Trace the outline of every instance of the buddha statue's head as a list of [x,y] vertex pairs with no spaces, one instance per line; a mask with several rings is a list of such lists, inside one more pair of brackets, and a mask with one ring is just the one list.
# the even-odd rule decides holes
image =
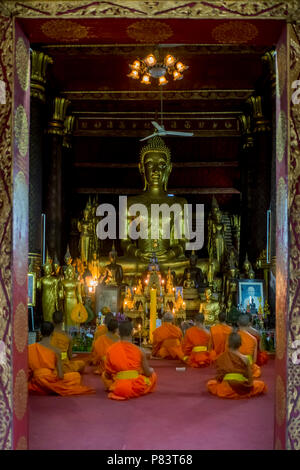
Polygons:
[[47,275],[51,275],[52,273],[52,263],[50,261],[46,261],[46,262],[43,266],[44,273],[47,277]]
[[205,296],[207,301],[209,301],[211,298],[212,294],[212,290],[210,288],[206,288],[208,289],[205,289]]
[[150,187],[161,187],[165,191],[167,191],[167,185],[169,176],[172,169],[170,150],[159,136],[155,136],[150,140],[148,144],[141,149],[140,156],[139,170],[144,180],[144,190],[146,190]]
[[89,217],[90,213],[90,210],[86,208],[85,208],[83,212],[84,217],[84,221],[85,220],[87,221]]
[[72,265],[68,265],[65,272],[65,275],[67,279],[73,279],[74,277],[74,269]]
[[248,273],[252,267],[251,268],[251,264],[248,259],[248,255],[246,253],[246,257],[245,260],[243,264],[243,268],[244,272]]

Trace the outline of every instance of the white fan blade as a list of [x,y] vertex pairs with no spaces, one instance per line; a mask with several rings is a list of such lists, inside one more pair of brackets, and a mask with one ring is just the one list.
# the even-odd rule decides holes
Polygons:
[[182,132],[170,131],[166,131],[165,133],[166,135],[183,136],[192,136],[195,135],[191,132],[192,133],[186,132]]
[[152,124],[159,132],[164,131],[165,131],[164,127],[159,125],[157,122],[153,121],[151,121]]
[[140,139],[140,141],[144,141],[148,139],[153,137],[154,136],[159,134],[155,132],[155,133],[152,134],[142,139]]

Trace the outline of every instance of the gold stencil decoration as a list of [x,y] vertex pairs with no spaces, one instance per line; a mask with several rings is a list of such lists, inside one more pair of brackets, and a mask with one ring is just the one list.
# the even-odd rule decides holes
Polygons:
[[[292,448],[289,444],[289,450],[299,450],[300,448],[300,433],[299,414],[299,402],[298,405],[296,409],[297,417],[293,417],[290,422],[288,426],[289,430],[289,435],[291,436],[292,440],[293,447]],[[291,443],[291,438],[290,441]]]
[[19,353],[22,353],[27,343],[27,326],[28,328],[27,322],[28,318],[27,307],[25,307],[24,303],[20,302],[17,307],[15,312],[14,319],[14,339],[16,347]]
[[16,144],[19,152],[24,159],[28,151],[29,135],[28,122],[26,112],[23,106],[19,105],[15,112],[14,128],[15,138]]
[[277,309],[276,320],[277,325],[276,326],[276,357],[281,360],[284,358],[286,347],[286,334],[285,317],[283,311],[283,309]]
[[70,20],[50,20],[43,23],[41,27],[43,34],[49,38],[69,41],[83,39],[87,37],[89,33],[89,28],[74,21]]
[[143,20],[133,23],[127,27],[127,35],[131,38],[139,42],[144,43],[159,43],[169,38],[174,34],[170,26],[164,22],[152,20]]
[[281,45],[277,52],[277,82],[276,93],[278,97],[281,97],[283,93],[284,87],[285,89],[287,70],[287,52],[286,48],[284,44],[281,44]]
[[258,29],[254,24],[245,22],[241,23],[233,21],[229,21],[221,24],[212,30],[212,36],[218,43],[233,44],[238,44],[245,43],[249,42],[258,36]]
[[277,120],[276,142],[276,148],[277,158],[278,162],[282,162],[285,153],[287,141],[287,121],[285,112],[282,109],[279,114],[278,121]]
[[20,369],[17,374],[15,379],[14,388],[13,398],[14,408],[14,412],[16,416],[19,420],[22,420],[25,414],[27,407],[28,390],[27,377],[25,371],[22,369]]
[[286,409],[286,396],[283,382],[281,376],[278,375],[276,379],[276,421],[278,426],[282,425],[284,421]]
[[17,175],[14,182],[13,205],[13,267],[18,285],[23,286],[27,278],[28,264],[27,266],[28,238],[27,236],[28,230],[27,226],[28,222],[28,188],[24,174],[21,170]]
[[21,436],[23,437],[20,437],[17,443],[15,450],[27,450],[28,448],[27,440],[25,436]]
[[27,91],[29,84],[29,76],[30,66],[29,68],[30,63],[29,48],[27,48],[22,38],[20,37],[17,42],[16,49],[16,69],[19,83],[23,91]]

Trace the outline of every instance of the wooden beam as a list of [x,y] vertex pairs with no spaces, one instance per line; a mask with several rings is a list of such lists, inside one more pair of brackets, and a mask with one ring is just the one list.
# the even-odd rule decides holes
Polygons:
[[[201,195],[210,194],[240,194],[240,191],[235,188],[169,188],[168,191],[169,194],[197,194]],[[88,188],[84,187],[82,188],[77,188],[76,192],[80,194],[115,194],[124,195],[137,194],[141,193],[141,188]]]
[[[190,168],[213,167],[238,167],[240,162],[236,161],[226,161],[222,162],[222,161],[215,162],[201,161],[195,162],[178,162],[172,163],[173,168]],[[75,162],[74,166],[78,168],[121,168],[119,169],[128,168],[137,168],[139,163],[115,162],[88,162]]]

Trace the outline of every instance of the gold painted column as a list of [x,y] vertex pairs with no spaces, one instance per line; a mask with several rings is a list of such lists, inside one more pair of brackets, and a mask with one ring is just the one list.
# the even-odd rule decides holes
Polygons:
[[73,257],[76,253],[76,250],[72,249],[72,245],[68,235],[71,233],[71,219],[70,215],[73,209],[72,205],[74,201],[73,186],[74,176],[72,171],[73,165],[73,145],[72,139],[75,122],[75,116],[69,115],[65,117],[64,126],[63,142],[62,171],[62,212],[63,220],[69,225],[65,225],[66,229],[62,231],[62,249],[64,254],[69,244]]
[[63,217],[62,200],[62,168],[63,146],[64,124],[67,108],[71,101],[64,98],[56,97],[52,103],[52,115],[48,125],[47,147],[48,151],[47,156],[47,166],[46,173],[47,177],[46,196],[46,242],[51,256],[57,255],[60,262],[61,262],[64,251],[62,244]]
[[29,171],[30,175],[29,182],[29,258],[28,263],[31,271],[40,274],[41,262],[41,216],[42,212],[43,176],[44,135],[44,131],[47,125],[45,106],[46,96],[46,76],[47,66],[53,63],[52,58],[42,52],[31,50],[31,75],[30,92],[31,96],[30,103],[30,150]]

